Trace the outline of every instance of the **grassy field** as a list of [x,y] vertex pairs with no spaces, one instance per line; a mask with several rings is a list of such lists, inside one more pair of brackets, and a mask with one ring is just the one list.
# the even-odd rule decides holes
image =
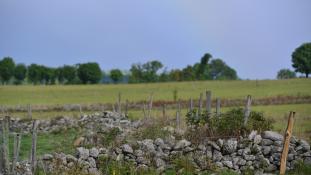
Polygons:
[[119,92],[122,92],[122,98],[134,101],[147,100],[152,91],[154,94],[154,100],[173,100],[173,92],[176,88],[178,98],[182,99],[197,98],[199,97],[199,93],[207,90],[211,90],[213,94],[213,97],[218,97],[230,99],[239,98],[243,98],[250,93],[255,98],[271,97],[281,95],[287,96],[294,95],[311,95],[311,79],[294,79],[290,80],[265,80],[257,81],[253,80],[229,81],[208,81],[186,82],[157,83],[149,84],[131,84],[109,85],[64,85],[46,86],[42,85],[34,86],[30,85],[24,86],[0,86],[0,105],[23,105],[27,104],[42,105],[69,104],[82,104],[105,103],[115,103]]

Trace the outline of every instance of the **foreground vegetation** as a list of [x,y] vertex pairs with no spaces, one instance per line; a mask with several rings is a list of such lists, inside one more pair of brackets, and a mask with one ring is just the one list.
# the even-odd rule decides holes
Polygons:
[[172,101],[175,99],[181,99],[188,100],[190,97],[195,98],[199,98],[199,93],[209,90],[212,90],[212,96],[227,99],[244,98],[249,94],[256,98],[284,96],[311,95],[311,79],[292,79],[290,80],[262,80],[258,81],[254,80],[232,81],[207,81],[185,82],[158,83],[146,84],[131,84],[109,85],[70,85],[66,86],[60,85],[44,86],[33,86],[29,85],[21,86],[0,86],[0,105],[24,105],[28,104],[37,105],[75,104],[113,103],[115,103],[119,92],[122,92],[122,100],[128,99],[132,102],[147,100],[152,92],[154,95],[154,101],[161,100],[168,101]]

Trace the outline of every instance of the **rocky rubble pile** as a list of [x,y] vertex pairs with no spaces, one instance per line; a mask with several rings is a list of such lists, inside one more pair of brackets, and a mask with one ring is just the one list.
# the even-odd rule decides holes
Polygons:
[[[128,144],[124,144],[118,147],[112,148],[94,148],[88,149],[81,147],[77,148],[77,153],[75,156],[62,154],[47,154],[42,157],[46,170],[53,171],[56,167],[59,169],[69,169],[77,165],[83,169],[83,171],[93,174],[100,174],[99,169],[101,165],[99,162],[102,158],[109,159],[116,161],[123,161],[132,163],[138,169],[146,169],[150,167],[156,168],[158,172],[162,172],[166,169],[172,167],[172,161],[183,157],[188,159],[198,172],[210,169],[213,165],[219,168],[226,168],[231,169],[239,173],[249,169],[254,171],[259,174],[266,172],[272,172],[279,169],[281,152],[282,152],[283,136],[275,132],[269,131],[265,131],[260,135],[253,131],[247,138],[218,139],[217,141],[207,141],[203,144],[195,145],[185,139],[177,140],[172,136],[163,139],[159,138],[154,140],[148,139],[142,140],[133,145]],[[310,145],[305,141],[292,137],[287,162],[287,169],[293,169],[295,164],[299,161],[303,161],[311,165],[311,156]]]

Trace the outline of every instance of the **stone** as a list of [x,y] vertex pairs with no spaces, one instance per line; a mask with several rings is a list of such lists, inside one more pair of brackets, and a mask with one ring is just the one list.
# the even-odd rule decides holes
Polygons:
[[101,173],[96,169],[98,168],[89,168],[88,170],[89,174],[94,175],[101,175]]
[[223,139],[219,139],[217,140],[217,144],[221,149],[223,147],[224,141]]
[[225,141],[223,145],[223,149],[224,153],[230,154],[236,151],[237,147],[237,141],[233,139],[228,139],[230,140]]
[[132,148],[129,144],[125,144],[121,146],[121,148],[123,152],[123,153],[128,154],[133,154],[134,153]]
[[271,151],[271,147],[269,146],[263,146],[262,149],[262,153],[265,155],[269,155]]
[[99,154],[99,150],[96,148],[94,147],[90,149],[90,156],[94,158],[97,158]]
[[252,139],[253,141],[256,135],[257,135],[257,131],[253,131],[255,130],[251,131],[251,132],[248,137],[248,139],[252,141]]
[[84,137],[80,137],[75,140],[73,145],[76,147],[79,146],[81,146],[83,142],[85,139]]
[[262,145],[265,146],[269,146],[273,144],[273,141],[269,139],[262,139],[261,142]]
[[154,141],[155,145],[160,146],[164,145],[164,142],[162,138],[158,138]]
[[157,168],[161,167],[165,167],[166,165],[165,161],[160,158],[156,158],[155,161],[155,163]]
[[307,141],[301,139],[301,140],[298,141],[299,145],[300,146],[301,146],[303,151],[308,152],[306,151],[310,151],[310,146]]
[[254,144],[260,144],[262,140],[262,139],[261,135],[256,135],[254,138]]
[[233,164],[232,161],[222,161],[223,165],[224,165],[229,168],[233,168]]
[[82,147],[78,147],[80,148],[77,148],[77,157],[85,160],[89,157],[89,150]]
[[92,157],[88,157],[87,161],[89,162],[91,168],[96,168],[96,162],[94,158]]
[[269,139],[275,141],[283,141],[283,136],[280,134],[276,132],[270,131],[264,131],[262,135],[262,138],[267,139]]
[[179,150],[189,146],[191,145],[191,142],[188,141],[184,139],[179,141],[178,141],[174,147],[175,150]]
[[155,148],[153,142],[154,141],[150,139],[146,139],[142,141],[143,149],[146,151],[151,152],[155,152]]
[[215,149],[219,151],[222,149],[213,141],[208,141],[209,146],[210,145]]
[[49,161],[47,160],[52,160],[53,159],[53,155],[49,154],[45,154],[42,156],[42,160]]
[[216,150],[214,150],[213,155],[213,161],[221,161],[223,157],[221,152]]
[[253,155],[248,155],[244,154],[243,157],[245,160],[249,161],[253,161],[257,158]]

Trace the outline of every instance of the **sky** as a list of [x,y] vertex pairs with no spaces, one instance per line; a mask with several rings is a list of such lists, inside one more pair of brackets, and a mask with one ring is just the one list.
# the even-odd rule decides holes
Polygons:
[[133,63],[142,63],[155,59],[161,61],[168,69],[181,68],[198,62],[205,53],[211,53],[214,58],[221,58],[230,66],[237,70],[238,76],[243,79],[275,79],[278,70],[282,68],[291,68],[291,55],[295,48],[306,42],[311,42],[311,0],[180,0],[133,0],[129,1],[119,0],[31,0],[24,1],[16,0],[0,0],[0,59],[6,56],[12,56],[16,63],[24,63],[28,65],[34,63],[55,67],[67,64],[73,64],[93,61],[98,62],[103,70],[109,70],[113,68],[118,68],[128,71]]

